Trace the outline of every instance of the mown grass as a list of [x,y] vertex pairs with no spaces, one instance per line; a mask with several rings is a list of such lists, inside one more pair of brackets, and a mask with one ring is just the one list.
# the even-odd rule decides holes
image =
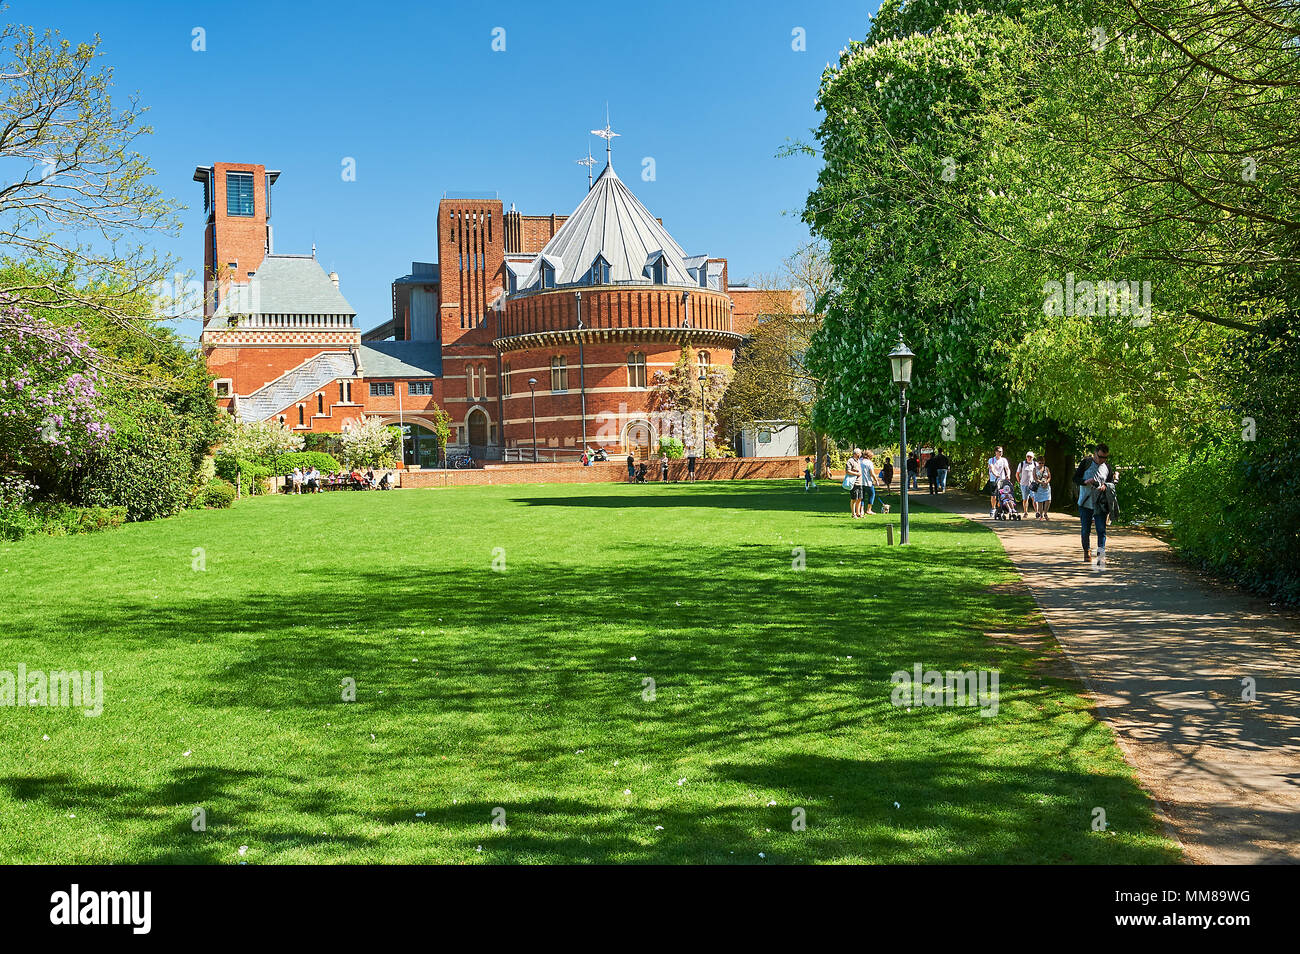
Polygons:
[[[536,485],[267,498],[86,537],[35,539],[0,546],[0,669],[86,669],[105,673],[104,713],[95,719],[63,708],[0,708],[0,859],[9,862],[649,862],[1140,863],[1178,860],[1112,739],[1070,682],[1046,674],[1029,649],[985,635],[1037,623],[993,534],[945,513],[914,512],[912,547],[886,547],[883,520],[850,521],[845,497],[830,487],[806,496],[790,481],[637,487]],[[990,719],[971,708],[895,708],[889,674],[919,662],[929,669],[1000,669],[1000,710]],[[1105,808],[1108,831],[1092,831],[1093,808]],[[344,680],[356,679],[357,701],[343,702]],[[194,809],[206,811],[207,831],[193,831]],[[806,813],[806,831],[791,830],[796,808]],[[806,570],[792,569],[798,546],[806,552]]]

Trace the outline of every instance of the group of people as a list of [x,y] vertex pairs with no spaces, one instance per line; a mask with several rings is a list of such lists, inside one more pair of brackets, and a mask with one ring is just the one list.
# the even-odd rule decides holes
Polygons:
[[[637,465],[633,454],[629,453],[626,459],[628,475],[628,482],[633,483],[646,483],[648,479],[648,464],[643,461]],[[696,482],[697,455],[692,451],[687,454],[686,460],[687,464],[686,482]],[[661,453],[658,463],[660,481],[666,484],[669,480],[669,459],[667,455]]]
[[350,471],[331,472],[323,475],[316,466],[307,468],[295,467],[289,475],[284,492],[293,494],[310,493],[317,493],[328,490],[351,489],[359,490],[370,489],[386,490],[393,486],[393,476],[391,471],[386,471],[382,476],[377,478],[372,468],[363,474],[355,468]]
[[1027,451],[1024,459],[1018,463],[1015,469],[1015,483],[1020,489],[1019,513],[1012,489],[1012,470],[1001,446],[995,449],[994,456],[988,459],[988,480],[985,489],[990,498],[990,517],[1005,519],[1014,515],[1016,519],[1028,516],[1031,504],[1033,506],[1035,519],[1050,520],[1051,485],[1052,475],[1049,467],[1044,463],[1038,461],[1034,451]]
[[[1116,487],[1119,477],[1118,470],[1109,461],[1109,446],[1099,442],[1092,453],[1081,460],[1073,476],[1073,483],[1078,489],[1077,503],[1079,511],[1083,561],[1102,569],[1106,566],[1106,525],[1119,515]],[[1015,481],[1020,487],[1023,516],[1027,516],[1030,502],[1034,505],[1036,519],[1050,520],[1051,484],[1052,476],[1049,466],[1037,460],[1034,452],[1029,451],[1015,469]],[[988,461],[988,483],[985,490],[990,493],[990,517],[1005,516],[1009,504],[1014,511],[1015,502],[1011,492],[1011,469],[1001,446]],[[1096,538],[1095,554],[1091,543],[1094,530]]]

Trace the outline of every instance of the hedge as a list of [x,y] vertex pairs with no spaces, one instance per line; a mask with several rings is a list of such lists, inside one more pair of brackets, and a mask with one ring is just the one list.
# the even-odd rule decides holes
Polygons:
[[342,471],[343,467],[337,459],[329,454],[319,452],[306,451],[281,454],[275,461],[275,466],[271,469],[274,474],[280,476],[287,476],[296,468],[308,469],[314,466],[322,473],[330,473]]
[[271,469],[242,459],[237,459],[233,454],[222,454],[215,459],[215,475],[232,484],[239,478],[242,492],[247,494],[258,495],[267,493],[268,479],[271,475]]

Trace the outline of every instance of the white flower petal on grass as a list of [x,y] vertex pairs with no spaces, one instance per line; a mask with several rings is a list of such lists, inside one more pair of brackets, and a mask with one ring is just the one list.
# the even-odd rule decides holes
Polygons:
[[767,803],[769,807],[773,807],[777,805],[777,803],[775,800],[771,800]]
[[422,811],[415,813],[415,817],[420,818],[426,817],[427,812]]
[[895,801],[893,804],[896,809],[901,808],[899,802]]
[[44,742],[45,741],[49,741],[50,740],[50,736],[48,734],[44,734],[42,738]]
[[631,656],[629,661],[637,661],[637,657],[635,656]]
[[656,831],[661,831],[665,829],[662,825],[658,825],[654,827]]
[[765,853],[761,852],[758,855],[759,858],[764,858],[765,860]]
[[183,753],[183,757],[187,757],[191,756],[192,752],[188,750]]
[[238,848],[238,852],[240,856],[246,855],[249,849],[247,845],[242,845]]
[[677,781],[677,785],[679,786],[683,786],[686,780],[685,778],[682,778]]
[[630,790],[631,789],[625,789],[623,793],[625,795],[630,795],[632,794]]

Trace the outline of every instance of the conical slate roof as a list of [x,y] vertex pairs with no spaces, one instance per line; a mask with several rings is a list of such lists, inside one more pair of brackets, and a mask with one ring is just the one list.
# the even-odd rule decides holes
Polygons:
[[611,164],[607,165],[584,199],[543,249],[524,279],[517,285],[520,291],[539,287],[543,260],[555,268],[555,286],[585,283],[597,255],[603,255],[610,267],[609,282],[651,282],[649,267],[655,259],[662,257],[667,267],[667,283],[699,287],[688,271],[684,251],[617,176]]

